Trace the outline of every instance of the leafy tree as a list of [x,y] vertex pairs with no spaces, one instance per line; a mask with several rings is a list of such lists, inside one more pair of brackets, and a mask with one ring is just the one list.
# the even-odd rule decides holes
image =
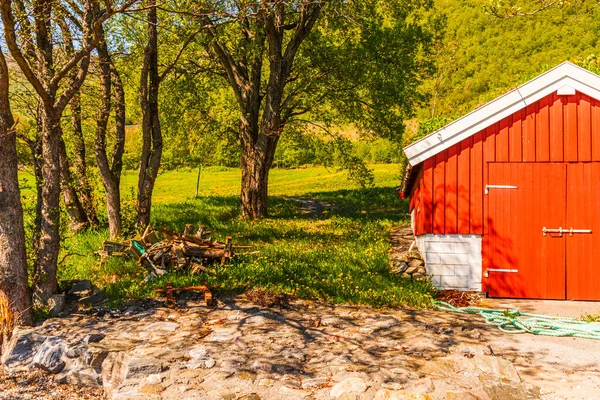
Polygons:
[[[111,1],[103,2],[104,6],[100,14],[93,14],[92,4],[97,0],[84,0],[80,2],[73,2],[68,8],[63,2],[49,1],[28,3],[21,0],[0,0],[0,8],[6,44],[19,68],[40,98],[42,112],[41,117],[42,127],[41,144],[42,168],[41,220],[39,242],[37,249],[36,272],[34,279],[36,296],[43,304],[57,291],[57,281],[56,276],[60,243],[60,216],[61,148],[62,134],[61,119],[63,112],[83,83],[88,73],[91,52],[96,45],[98,27],[114,14],[127,8],[136,0],[130,0],[116,7]],[[80,48],[70,56],[57,52],[57,44],[70,40],[64,37],[65,32],[61,32],[58,21],[68,18],[68,22],[80,41]]]
[[[425,12],[432,5],[430,1],[360,1],[352,2],[319,0],[273,1],[251,1],[197,2],[186,11],[179,10],[180,14],[194,17],[201,32],[198,42],[204,47],[189,53],[193,58],[188,71],[191,75],[210,74],[226,82],[233,94],[238,114],[237,133],[241,151],[242,185],[241,206],[243,215],[249,219],[267,216],[268,178],[282,134],[286,134],[288,125],[301,125],[320,120],[325,125],[353,122],[361,130],[373,136],[400,137],[404,129],[403,120],[413,115],[414,107],[424,99],[418,91],[419,83],[428,71],[428,49],[433,37],[429,29],[439,22]],[[357,159],[348,159],[343,165],[354,167]]]

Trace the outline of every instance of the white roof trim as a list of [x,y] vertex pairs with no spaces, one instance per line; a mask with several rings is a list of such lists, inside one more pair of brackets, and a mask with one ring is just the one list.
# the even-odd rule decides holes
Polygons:
[[410,164],[414,166],[425,160],[516,112],[555,92],[560,95],[565,91],[565,87],[578,91],[596,99],[600,100],[600,76],[569,62],[564,62],[556,67],[451,123],[437,131],[404,148]]

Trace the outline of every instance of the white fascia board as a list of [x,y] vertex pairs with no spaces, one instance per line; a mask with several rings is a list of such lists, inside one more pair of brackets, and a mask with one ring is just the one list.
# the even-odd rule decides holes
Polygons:
[[420,140],[404,148],[410,164],[414,166],[425,160],[516,112],[557,91],[567,85],[593,98],[600,100],[600,76],[573,64],[566,62],[492,101]]

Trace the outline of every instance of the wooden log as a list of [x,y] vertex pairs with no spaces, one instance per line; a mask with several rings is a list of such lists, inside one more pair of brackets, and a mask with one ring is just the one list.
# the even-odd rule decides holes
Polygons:
[[187,234],[182,236],[182,241],[186,241],[197,245],[203,247],[209,247],[208,241],[197,237],[192,235]]
[[191,235],[192,235],[194,229],[192,225],[190,224],[186,224],[184,231],[182,236]]
[[125,252],[130,245],[130,241],[124,242],[103,241],[102,246],[102,251],[109,252],[107,253],[119,252]]
[[150,233],[142,237],[142,241],[143,241],[145,245],[149,247],[159,242],[158,236],[157,236],[156,232],[150,232]]
[[173,251],[176,257],[179,269],[183,269],[187,264],[187,260],[185,257],[185,248],[181,245],[177,246],[173,246]]
[[232,241],[232,237],[228,236],[226,239],[225,248],[224,253],[221,260],[221,265],[225,265],[231,257],[232,255],[232,248],[233,244]]
[[205,248],[191,247],[187,247],[184,254],[189,257],[208,258],[222,258],[225,252],[224,249]]

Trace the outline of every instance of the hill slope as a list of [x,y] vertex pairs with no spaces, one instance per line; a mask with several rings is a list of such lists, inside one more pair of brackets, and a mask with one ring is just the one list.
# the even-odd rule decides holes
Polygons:
[[[502,19],[487,14],[484,9],[488,0],[436,0],[437,8],[447,16],[447,27],[444,46],[438,53],[439,74],[426,84],[426,88],[433,95],[437,95],[434,115],[457,117],[545,70],[567,60],[581,62],[591,56],[600,52],[600,10],[580,15],[581,10],[570,8],[562,10],[554,9],[529,17]],[[421,120],[431,118],[434,101],[431,106],[419,114]]]

